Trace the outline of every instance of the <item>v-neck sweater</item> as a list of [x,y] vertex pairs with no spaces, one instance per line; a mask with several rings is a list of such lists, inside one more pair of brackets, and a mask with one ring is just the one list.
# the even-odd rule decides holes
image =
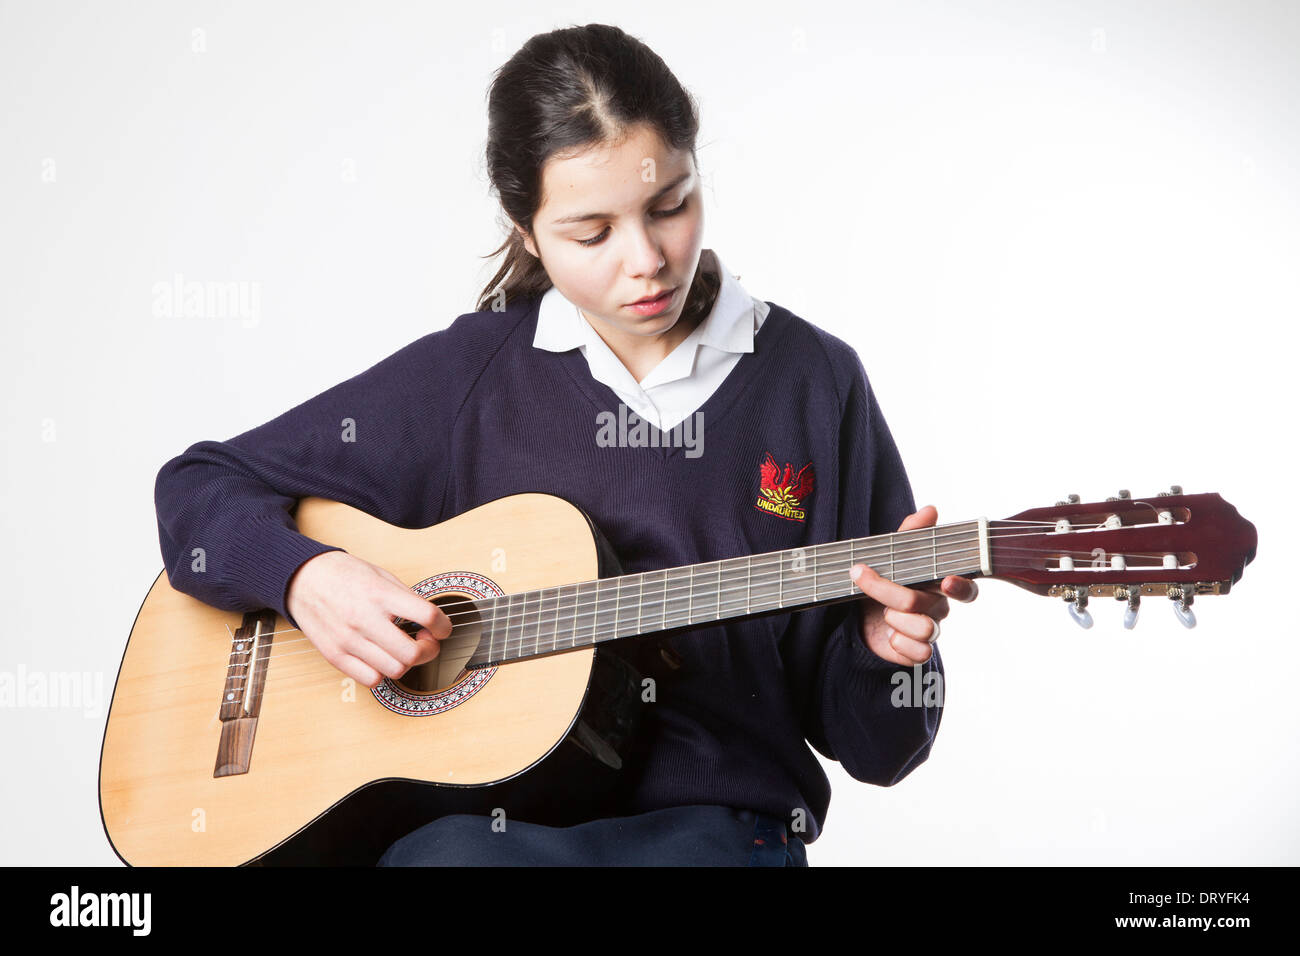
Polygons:
[[[694,448],[641,422],[652,442],[600,440],[621,402],[609,387],[595,380],[579,348],[555,353],[533,347],[540,296],[511,302],[504,310],[470,312],[272,420],[225,442],[201,441],[166,463],[157,476],[155,498],[162,554],[171,586],[221,609],[273,608],[289,621],[285,590],[298,566],[333,547],[298,533],[292,515],[297,499],[314,495],[340,501],[399,527],[427,527],[504,496],[534,491],[557,495],[584,509],[616,552],[626,574],[893,532],[916,505],[901,459],[857,353],[841,340],[773,302],[748,351],[696,413],[703,426]],[[649,747],[626,775],[620,815],[682,805],[718,804],[782,816],[806,844],[818,838],[830,804],[830,783],[812,748],[839,763],[852,778],[885,787],[895,784],[928,758],[943,706],[896,706],[899,667],[875,655],[862,640],[857,601],[702,627],[658,639],[681,663],[646,707]],[[796,508],[763,508],[763,481],[775,473],[804,476]],[[929,661],[909,674],[928,685],[943,666],[937,648]],[[191,564],[197,546],[208,556],[201,574]],[[349,419],[354,440],[340,439]]]

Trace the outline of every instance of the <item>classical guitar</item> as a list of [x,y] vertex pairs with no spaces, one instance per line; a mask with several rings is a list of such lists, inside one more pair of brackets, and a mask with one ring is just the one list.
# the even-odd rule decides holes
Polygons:
[[915,585],[953,575],[994,577],[1066,601],[1076,622],[1090,627],[1089,597],[1112,597],[1125,604],[1125,626],[1133,626],[1143,596],[1166,598],[1189,627],[1195,596],[1227,593],[1256,553],[1256,529],[1217,494],[1185,495],[1176,487],[1155,497],[1082,503],[1076,497],[999,521],[982,519],[627,575],[586,513],[556,495],[522,494],[501,498],[423,530],[396,528],[339,502],[303,498],[295,515],[300,532],[383,567],[445,611],[454,626],[437,659],[372,689],[357,685],[332,667],[302,635],[272,611],[222,612],[172,588],[161,572],[137,614],[116,681],[101,752],[100,803],[105,830],[118,856],[131,865],[218,865],[321,862],[372,864],[389,842],[444,812],[489,812],[498,805],[541,822],[575,822],[616,781],[635,739],[642,674],[604,644],[863,598],[847,573],[859,561],[901,584]]

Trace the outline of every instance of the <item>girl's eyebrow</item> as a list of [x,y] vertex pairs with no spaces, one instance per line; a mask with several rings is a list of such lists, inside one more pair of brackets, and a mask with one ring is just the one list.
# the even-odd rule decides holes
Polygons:
[[[558,225],[597,219],[614,219],[614,215],[610,213],[588,213],[563,217],[553,220],[552,225]],[[689,170],[674,179],[655,193],[650,200],[650,204],[652,204],[691,176],[693,172]]]

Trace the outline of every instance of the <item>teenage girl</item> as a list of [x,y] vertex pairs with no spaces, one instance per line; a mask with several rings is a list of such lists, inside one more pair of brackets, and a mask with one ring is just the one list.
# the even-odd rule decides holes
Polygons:
[[[504,259],[473,312],[268,423],[227,442],[201,442],[162,467],[156,495],[163,552],[172,585],[221,608],[277,608],[340,671],[371,688],[435,657],[452,627],[446,615],[384,569],[297,533],[291,515],[296,499],[310,495],[342,500],[393,524],[422,528],[504,495],[535,491],[561,495],[586,511],[632,573],[935,525],[935,508],[915,509],[906,473],[857,355],[848,345],[782,307],[750,296],[704,240],[695,102],[655,52],[614,26],[591,24],[534,36],[499,70],[490,89],[487,170],[510,225]],[[646,744],[615,804],[601,817],[564,828],[466,814],[442,816],[394,843],[382,864],[663,863],[806,865],[804,845],[818,837],[829,803],[829,783],[811,748],[841,763],[855,779],[892,786],[928,756],[942,706],[896,707],[894,673],[942,674],[935,642],[950,599],[972,601],[977,585],[958,575],[921,588],[901,587],[860,563],[853,568],[863,600],[690,631],[654,641],[660,684],[646,711]],[[621,412],[663,438],[693,436],[693,445],[599,440],[600,423]],[[189,573],[189,550],[202,539],[211,558],[203,575]],[[398,616],[423,626],[414,641],[394,625]],[[355,441],[339,442],[339,422],[356,422]]]

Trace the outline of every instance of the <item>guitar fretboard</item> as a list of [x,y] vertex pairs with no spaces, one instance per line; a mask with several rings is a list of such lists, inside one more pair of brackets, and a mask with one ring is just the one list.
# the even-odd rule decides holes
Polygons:
[[865,596],[847,574],[854,564],[862,563],[896,583],[907,585],[938,580],[949,574],[990,573],[988,557],[988,522],[978,520],[567,584],[474,601],[481,617],[480,645],[466,666],[475,668],[599,644],[610,640],[852,600]]

